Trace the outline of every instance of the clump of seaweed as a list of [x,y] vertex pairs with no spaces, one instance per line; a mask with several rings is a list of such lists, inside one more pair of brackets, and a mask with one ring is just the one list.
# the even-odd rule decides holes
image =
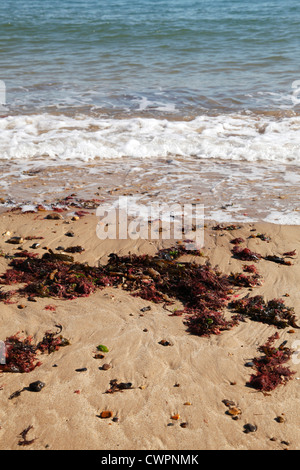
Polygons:
[[270,325],[274,325],[282,329],[291,326],[295,328],[299,328],[296,323],[296,316],[293,307],[287,307],[282,299],[274,299],[266,302],[262,296],[255,296],[255,297],[239,299],[231,302],[230,307],[234,308],[236,312],[244,316],[251,318],[251,320],[269,324]]
[[251,235],[250,238],[258,238],[262,240],[263,241],[270,242],[271,240],[272,239],[264,234],[257,233],[259,234]]
[[28,441],[27,436],[30,430],[34,428],[32,427],[34,426],[30,425],[20,433],[21,440],[19,440],[18,445],[21,446],[28,446],[34,443],[36,439],[36,438],[29,440]]
[[60,334],[62,330],[62,326],[60,325],[56,325],[59,329],[56,333],[54,332],[47,331],[44,335],[44,336],[41,342],[39,342],[37,346],[37,350],[41,351],[43,353],[48,352],[48,354],[50,354],[60,349],[60,347],[64,347],[70,344],[69,340],[68,340],[61,335]]
[[257,268],[253,265],[244,265],[243,268],[244,272],[255,274],[258,274]]
[[275,262],[275,263],[284,265],[291,266],[293,262],[285,260],[283,257],[280,257],[276,255],[269,255],[264,258],[265,260]]
[[210,336],[211,334],[218,335],[223,331],[231,329],[233,326],[237,325],[238,321],[233,319],[230,321],[226,320],[223,314],[217,311],[215,312],[208,309],[200,314],[200,313],[196,311],[195,314],[187,317],[185,323],[188,327],[188,331],[195,335],[202,336]]
[[42,341],[35,345],[33,344],[33,340],[31,336],[22,339],[18,333],[9,337],[4,341],[5,347],[5,364],[0,365],[0,371],[4,372],[23,373],[28,373],[32,371],[41,364],[37,356],[39,352],[44,353],[47,351],[49,354],[56,351],[61,347],[68,345],[70,342],[58,334],[61,332],[61,326],[59,325],[60,329],[57,333],[46,332]]
[[241,226],[235,225],[234,224],[225,226],[218,224],[212,228],[212,230],[219,231],[230,231],[237,230],[241,228]]
[[240,245],[241,243],[245,243],[245,240],[243,238],[239,237],[237,238],[236,238],[230,241],[230,243],[236,245]]
[[65,250],[66,253],[70,253],[74,254],[77,253],[81,253],[85,251],[85,249],[83,247],[79,246],[73,246],[75,247],[70,247]]
[[234,285],[244,287],[254,287],[260,285],[261,285],[261,277],[256,273],[251,276],[246,276],[245,274],[241,273],[231,273],[230,279]]
[[250,249],[246,248],[239,248],[239,246],[234,246],[234,247],[232,250],[233,255],[238,259],[245,261],[257,261],[261,259],[262,257],[263,256],[259,254],[251,251]]
[[[19,283],[23,285],[15,292],[22,296],[27,296],[32,300],[36,297],[47,297],[65,299],[72,299],[89,296],[98,289],[109,287],[121,287],[133,295],[155,303],[173,304],[175,300],[180,301],[183,305],[182,313],[186,314],[185,323],[192,334],[202,335],[217,334],[224,330],[232,328],[238,322],[238,315],[228,321],[223,315],[223,310],[228,304],[234,287],[252,287],[260,284],[260,278],[257,272],[251,270],[253,275],[238,274],[224,275],[208,263],[184,262],[178,259],[185,254],[203,255],[200,251],[189,251],[187,245],[179,244],[175,247],[160,250],[156,256],[142,255],[131,255],[120,257],[115,254],[110,254],[108,263],[104,266],[92,267],[83,263],[75,263],[72,257],[65,259],[52,252],[47,253],[41,258],[35,257],[15,258],[11,260],[10,267],[0,278],[0,283],[8,285]],[[260,321],[270,321],[282,327],[287,324],[294,325],[295,321],[291,312],[278,301],[276,305],[264,307],[253,304],[234,305],[242,313]],[[43,344],[47,344],[53,338],[48,336]],[[57,346],[60,342],[56,335]],[[51,345],[55,350],[55,343]]]
[[247,385],[260,391],[264,392],[268,392],[272,391],[280,385],[284,385],[291,379],[295,372],[290,370],[289,367],[285,367],[282,365],[289,361],[293,353],[293,351],[289,348],[285,347],[285,342],[281,344],[278,348],[274,347],[274,343],[279,338],[279,334],[275,333],[273,336],[269,337],[266,343],[258,348],[258,351],[264,354],[264,356],[253,359],[254,368],[256,369],[256,374],[252,374],[250,379]]
[[4,343],[5,345],[5,364],[0,365],[0,371],[4,372],[25,373],[29,373],[37,367],[41,365],[41,363],[37,361],[37,351],[36,347],[32,343],[32,337],[21,339],[18,333],[6,339]]

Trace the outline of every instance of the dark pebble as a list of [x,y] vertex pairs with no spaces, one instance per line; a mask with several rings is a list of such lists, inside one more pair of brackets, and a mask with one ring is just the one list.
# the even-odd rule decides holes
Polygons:
[[140,310],[140,311],[144,313],[145,312],[153,310],[152,309],[152,308],[150,305],[149,307],[145,307]]
[[77,372],[83,372],[87,371],[87,368],[80,368],[75,370]]
[[169,341],[165,340],[162,340],[158,343],[164,346],[171,346],[171,343]]
[[45,387],[45,383],[44,383],[40,381],[38,381],[31,383],[29,386],[29,391],[35,392],[39,392]]
[[103,364],[102,369],[103,370],[107,371],[107,370],[111,369],[111,365],[109,364]]
[[188,424],[184,422],[185,423],[181,423],[180,426],[183,428],[187,428]]
[[249,423],[246,423],[248,424],[244,425],[244,431],[245,433],[249,433],[256,432],[257,430],[257,426]]
[[247,362],[246,364],[245,362],[245,367],[254,367],[255,364],[252,362]]

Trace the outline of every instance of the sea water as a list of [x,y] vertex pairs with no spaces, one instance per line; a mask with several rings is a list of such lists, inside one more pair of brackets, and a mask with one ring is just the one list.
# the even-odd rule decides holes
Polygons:
[[87,168],[88,174],[100,175],[108,169],[110,173],[123,173],[123,184],[129,186],[151,180],[156,192],[179,200],[188,194],[210,202],[210,215],[218,219],[245,218],[254,206],[261,206],[260,219],[286,223],[299,223],[298,189],[300,178],[300,6],[297,0],[119,0],[7,0],[0,3],[0,188],[15,198],[19,182],[26,181],[28,169],[67,167]]

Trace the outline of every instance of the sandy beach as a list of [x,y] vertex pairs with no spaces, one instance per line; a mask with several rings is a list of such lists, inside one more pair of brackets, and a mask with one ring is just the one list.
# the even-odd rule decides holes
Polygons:
[[[1,341],[19,332],[26,336],[32,336],[34,343],[40,341],[46,331],[57,331],[56,325],[62,325],[62,333],[71,344],[51,354],[39,354],[41,365],[29,373],[0,373],[0,449],[41,449],[162,450],[267,450],[300,449],[298,417],[300,369],[295,360],[287,363],[295,373],[292,380],[269,393],[263,393],[246,385],[254,369],[244,366],[259,355],[257,348],[278,331],[280,336],[277,344],[287,341],[288,348],[299,339],[299,330],[292,328],[281,329],[249,319],[218,335],[203,337],[190,334],[184,321],[185,315],[171,316],[172,308],[134,297],[120,287],[106,287],[86,297],[69,300],[36,297],[34,303],[26,297],[13,296],[10,303],[0,302]],[[2,213],[0,219],[0,250],[7,255],[15,255],[20,246],[7,243],[11,237],[23,237],[22,249],[42,256],[48,249],[81,245],[86,251],[74,255],[76,261],[94,266],[106,263],[111,252],[123,257],[129,253],[155,255],[158,249],[172,247],[173,241],[125,240],[99,240],[96,234],[97,218],[93,213],[75,220],[63,212],[61,220],[46,220],[48,212],[22,214],[18,211]],[[204,264],[207,260],[225,274],[242,272],[244,262],[233,257],[231,241],[236,237],[245,238],[245,246],[265,257],[300,250],[299,227],[256,223],[242,224],[236,231],[214,230],[215,222],[206,222],[203,255],[195,261]],[[255,263],[261,277],[261,286],[234,291],[235,298],[261,295],[267,300],[282,298],[287,306],[295,308],[296,317],[299,318],[300,303],[298,286],[300,277],[298,254],[291,257],[291,265],[283,265],[262,259]],[[132,384],[130,388],[107,394],[112,380]],[[224,400],[232,401],[240,411],[236,420],[229,415]],[[28,390],[29,384],[40,380],[46,385],[38,394]],[[0,273],[4,274],[9,267],[10,259],[0,256]],[[95,359],[99,343],[109,348],[102,359]],[[21,433],[30,427],[26,438],[33,443],[26,446],[20,445]],[[37,250],[30,249],[34,242],[25,237],[43,237]],[[265,234],[271,240],[265,241],[252,234]],[[244,432],[249,423],[255,427],[255,432]],[[74,238],[65,237],[67,231],[74,231]],[[226,308],[225,315],[229,319],[234,313]],[[102,411],[109,411],[109,418],[101,418]],[[184,259],[191,262],[195,257],[191,254]],[[24,390],[18,395],[11,397],[18,390]]]

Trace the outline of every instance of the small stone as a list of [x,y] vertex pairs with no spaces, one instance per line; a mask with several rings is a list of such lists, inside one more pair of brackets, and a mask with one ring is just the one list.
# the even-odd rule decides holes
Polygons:
[[23,305],[18,305],[18,309],[22,309],[27,308]]
[[45,383],[44,383],[40,381],[38,381],[31,383],[29,386],[29,390],[33,392],[39,392],[45,387]]
[[153,310],[152,309],[152,307],[150,306],[146,307],[145,307],[140,310],[140,311],[144,313],[145,312]]
[[115,417],[111,420],[114,422],[119,422],[119,418],[117,417]]
[[22,244],[23,242],[24,244],[24,239],[21,237],[13,237],[6,242],[8,243],[18,245]]
[[287,441],[281,441],[281,444],[288,446],[291,444]]
[[71,237],[75,237],[75,236],[74,232],[70,231],[66,233],[65,236]]
[[172,344],[168,341],[164,339],[162,340],[158,343],[164,346],[171,346]]
[[178,414],[176,414],[170,417],[172,418],[170,419],[175,420],[179,420],[180,419],[180,415]]
[[227,399],[225,399],[221,401],[226,405],[224,406],[231,407],[235,406],[235,402],[232,401]]
[[185,422],[184,422],[179,425],[183,428],[187,428],[188,424]]
[[79,216],[73,216],[71,220],[74,221],[78,221],[80,219]]
[[227,412],[229,415],[234,417],[240,415],[242,413],[240,408],[236,406],[230,406],[228,412]]
[[87,370],[87,368],[80,368],[75,370],[77,372],[86,372]]
[[244,425],[244,431],[245,433],[249,433],[256,432],[257,430],[257,426],[249,423],[246,423],[248,424]]
[[282,416],[278,416],[275,420],[279,423],[284,423],[286,421],[284,417]]
[[97,350],[103,352],[108,353],[109,351],[109,349],[104,345],[98,345],[97,348]]
[[95,354],[94,359],[99,359],[97,360],[102,359],[106,356],[102,354]]
[[105,419],[112,418],[113,414],[111,411],[103,411],[100,413],[100,417],[101,419]]
[[245,367],[250,367],[248,368],[253,367],[254,367],[255,364],[251,361],[252,362],[249,362],[245,363]]
[[187,406],[191,406],[191,402],[185,402],[184,405]]
[[32,245],[31,248],[32,249],[36,249],[40,247],[41,245],[38,243],[36,243]]
[[107,371],[107,370],[111,369],[112,366],[109,364],[103,364],[102,369],[103,370]]
[[46,219],[51,220],[62,220],[63,218],[63,216],[61,214],[57,213],[53,213],[48,215],[47,214]]

